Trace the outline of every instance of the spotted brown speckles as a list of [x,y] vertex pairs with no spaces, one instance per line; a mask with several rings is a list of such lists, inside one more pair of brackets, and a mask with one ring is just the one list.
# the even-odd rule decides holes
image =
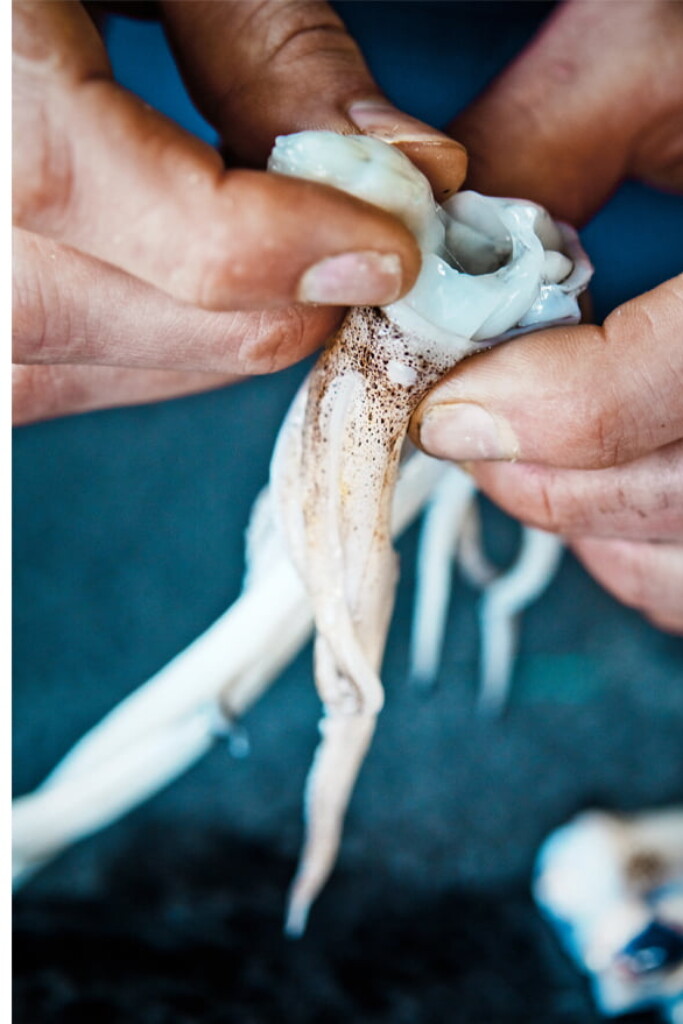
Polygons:
[[390,514],[400,455],[410,417],[420,400],[453,361],[430,350],[425,341],[402,331],[379,309],[353,308],[309,377],[304,411],[297,402],[291,426],[284,424],[273,469],[273,482],[285,533],[312,600],[316,624],[315,662],[316,684],[325,708],[325,726],[307,788],[307,836],[300,868],[291,896],[289,926],[293,932],[302,929],[309,905],[325,881],[334,862],[348,799],[369,743],[384,696],[378,673],[392,609],[398,564],[390,542]]

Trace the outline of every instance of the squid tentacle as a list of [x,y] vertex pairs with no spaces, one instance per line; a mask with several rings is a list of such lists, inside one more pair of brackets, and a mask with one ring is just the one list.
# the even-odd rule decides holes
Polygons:
[[[381,310],[362,308],[351,312],[310,376],[301,434],[287,443],[278,444],[272,476],[283,529],[311,598],[316,627],[315,670],[317,687],[324,706],[320,742],[308,782],[306,804],[307,833],[299,870],[292,889],[287,927],[289,934],[301,934],[310,904],[325,883],[336,857],[343,821],[352,788],[368,748],[384,698],[379,669],[392,610],[398,563],[391,542],[391,504],[410,413],[446,368],[446,362],[415,355],[415,341],[391,323]],[[298,456],[299,486],[285,488]]]

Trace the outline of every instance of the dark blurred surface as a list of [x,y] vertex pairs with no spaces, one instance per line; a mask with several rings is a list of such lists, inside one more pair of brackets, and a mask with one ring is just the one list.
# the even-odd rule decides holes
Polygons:
[[[503,721],[483,721],[472,710],[478,668],[474,593],[456,584],[440,687],[429,701],[413,693],[405,679],[415,540],[414,530],[400,543],[403,575],[385,666],[387,705],[349,812],[339,870],[313,912],[309,934],[299,945],[281,938],[281,911],[299,843],[302,787],[316,738],[317,705],[307,650],[247,718],[253,756],[236,762],[221,747],[180,781],[116,826],[74,848],[37,877],[16,900],[16,1020],[24,1024],[44,1022],[374,1021],[391,1022],[591,1022],[594,1018],[586,986],[564,960],[526,895],[531,864],[541,838],[581,807],[645,808],[683,800],[683,646],[612,601],[569,556],[547,595],[525,617],[512,706]],[[15,437],[15,788],[22,793],[35,786],[73,742],[103,714],[209,625],[238,594],[243,567],[242,535],[253,499],[264,482],[274,435],[305,366],[223,391],[159,405],[93,414],[24,428]],[[387,94],[409,111],[439,125],[471,98],[534,31],[550,4],[339,3]],[[681,269],[682,201],[629,184],[583,233],[596,267],[594,294],[598,315]],[[157,27],[120,19],[108,26],[114,66],[119,79],[190,128],[211,137],[182,93]],[[504,561],[514,549],[517,527],[487,507],[491,552]]]

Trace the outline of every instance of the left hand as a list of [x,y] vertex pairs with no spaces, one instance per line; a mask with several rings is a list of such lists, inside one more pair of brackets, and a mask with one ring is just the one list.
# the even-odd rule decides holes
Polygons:
[[440,193],[458,188],[464,176],[465,153],[459,144],[396,110],[384,99],[341,20],[326,3],[241,0],[175,0],[149,5],[162,19],[194,101],[219,132],[227,160],[114,82],[104,44],[86,7],[74,0],[42,0],[14,3],[14,300],[15,421],[146,400],[213,386],[245,374],[269,372],[287,366],[313,351],[338,327],[344,305],[388,302],[411,287],[419,269],[419,251],[408,229],[386,213],[329,187],[250,169],[263,166],[276,134],[323,126],[343,132],[365,131],[391,138],[418,161]]
[[[424,400],[412,423],[413,438],[430,454],[466,463],[482,489],[508,512],[527,523],[563,534],[589,571],[620,600],[637,608],[663,629],[683,633],[683,274],[614,310],[603,325],[544,330],[465,361]],[[683,5],[664,2],[611,4],[569,1],[556,11],[533,43],[451,127],[468,148],[471,172],[466,184],[491,194],[520,196],[543,203],[556,217],[582,224],[601,206],[624,178],[635,177],[666,188],[683,190],[683,93],[679,76],[683,60]]]

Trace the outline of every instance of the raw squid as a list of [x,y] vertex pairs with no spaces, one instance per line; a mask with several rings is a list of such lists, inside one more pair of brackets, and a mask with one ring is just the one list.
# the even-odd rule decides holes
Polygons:
[[585,811],[554,832],[542,845],[536,861],[534,892],[537,903],[555,929],[561,942],[576,964],[588,974],[598,1009],[608,1017],[657,1006],[671,1024],[683,1022],[683,807],[624,815],[595,810]]
[[390,211],[412,230],[424,255],[421,272],[410,294],[384,309],[354,308],[309,376],[283,424],[272,462],[271,483],[279,525],[311,600],[315,623],[315,677],[324,708],[320,742],[308,780],[306,800],[307,831],[300,865],[290,896],[287,931],[296,936],[304,930],[309,908],[328,877],[336,857],[346,808],[384,699],[379,673],[393,602],[398,569],[390,538],[391,501],[409,418],[421,399],[443,374],[465,356],[535,327],[579,321],[577,296],[585,287],[592,271],[574,233],[533,203],[460,193],[438,208],[426,179],[400,151],[375,138],[306,132],[278,139],[269,164],[274,171],[325,182]]
[[[273,460],[271,489],[254,507],[247,548],[248,571],[241,597],[211,628],[85,735],[34,792],[15,800],[13,816],[14,871],[18,885],[74,841],[110,823],[170,781],[211,748],[217,736],[227,735],[236,754],[245,749],[238,721],[305,641],[314,612],[316,631],[316,677],[325,709],[321,742],[308,783],[306,843],[289,905],[288,929],[292,935],[303,931],[308,910],[334,863],[347,804],[384,698],[378,673],[392,607],[397,568],[390,537],[406,528],[433,494],[424,529],[412,669],[422,685],[429,685],[438,665],[449,586],[447,570],[457,549],[462,570],[478,585],[488,585],[497,573],[484,559],[478,539],[472,482],[461,472],[415,452],[402,463],[396,496],[392,495],[408,419],[423,395],[446,370],[470,353],[536,327],[579,319],[576,299],[592,272],[572,229],[555,223],[535,204],[462,193],[438,209],[426,180],[400,152],[375,139],[311,132],[278,140],[272,159],[273,170],[328,182],[395,213],[412,229],[423,251],[423,269],[411,294],[386,309],[353,309],[295,400],[281,431]],[[520,562],[488,586],[482,608],[484,707],[499,707],[512,669],[517,614],[552,575],[560,542],[547,536],[530,539],[527,531]],[[273,505],[280,531],[273,532]]]

